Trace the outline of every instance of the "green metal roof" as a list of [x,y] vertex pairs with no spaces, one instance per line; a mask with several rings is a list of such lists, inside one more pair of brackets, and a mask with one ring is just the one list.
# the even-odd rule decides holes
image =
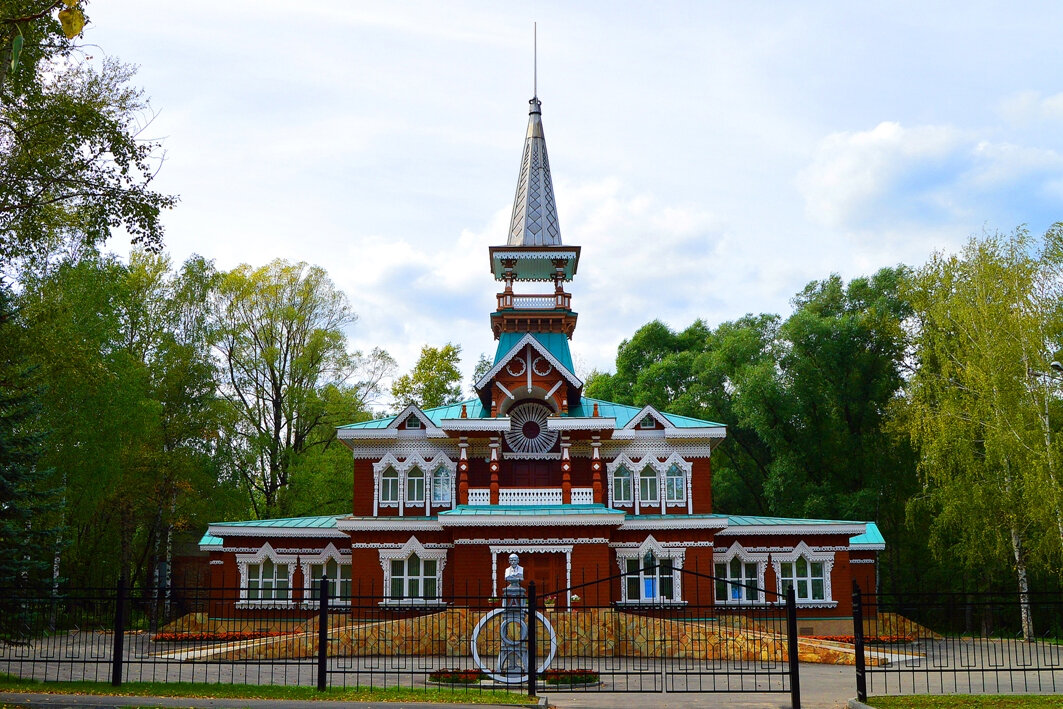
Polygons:
[[[609,418],[615,418],[617,428],[624,428],[644,407],[631,406],[582,396],[578,407],[571,408],[567,416],[578,417],[589,417],[593,415],[594,404],[598,403],[599,416]],[[677,428],[695,428],[723,426],[724,424],[661,412],[664,417]]]
[[223,538],[217,537],[207,532],[201,538],[199,542],[199,546],[223,546]]
[[849,541],[851,546],[872,546],[885,545],[885,540],[875,522],[868,522],[866,525],[866,530],[864,534],[851,537]]
[[499,361],[507,355],[519,341],[529,334],[554,356],[570,373],[574,374],[574,368],[569,346],[568,337],[562,333],[545,333],[533,332],[529,333],[517,332],[509,332],[501,334],[493,363],[497,365]]
[[846,525],[863,524],[863,522],[848,520],[832,520],[762,516],[728,515],[728,526],[776,526],[799,525]]
[[283,518],[255,520],[222,522],[213,522],[210,526],[234,526],[257,527],[296,528],[336,528],[336,519],[346,515],[327,515],[325,516],[318,516]]
[[[489,418],[489,412],[484,409],[481,400],[475,398],[448,405],[423,410],[424,414],[437,426],[445,419],[455,419],[460,418],[462,405],[466,405],[467,418]],[[395,420],[396,415],[369,421],[350,424],[337,427],[343,429],[385,429]]]
[[593,515],[606,514],[624,516],[625,512],[607,507],[601,504],[567,505],[514,506],[488,505],[490,506],[460,505],[451,510],[440,512],[438,517],[469,516],[531,516],[554,515]]

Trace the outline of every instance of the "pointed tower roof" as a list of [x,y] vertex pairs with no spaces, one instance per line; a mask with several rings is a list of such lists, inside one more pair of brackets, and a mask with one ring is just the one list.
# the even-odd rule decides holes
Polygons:
[[536,96],[530,100],[529,118],[523,155],[513,207],[508,246],[560,246],[562,243],[541,116],[541,103]]

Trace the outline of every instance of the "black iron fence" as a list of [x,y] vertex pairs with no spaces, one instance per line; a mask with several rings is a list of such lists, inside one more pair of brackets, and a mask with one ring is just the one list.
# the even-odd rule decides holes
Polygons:
[[[530,582],[523,599],[495,598],[490,590],[432,598],[385,598],[377,591],[363,595],[335,580],[318,582],[294,603],[290,588],[173,588],[148,594],[123,588],[67,589],[35,596],[22,589],[0,589],[0,674],[42,681],[84,680],[117,684],[130,681],[364,687],[436,688],[482,692],[501,690],[535,693],[563,691],[632,692],[787,692],[799,708],[795,602],[755,588],[757,601],[741,601],[726,588],[732,582],[675,568],[675,588],[663,585],[656,568],[639,569],[629,602],[612,602],[629,575],[612,576],[541,595]],[[723,587],[728,603],[714,602]]]
[[862,701],[870,694],[976,694],[1055,693],[1063,691],[1063,593],[970,593],[866,594],[854,585],[853,597],[857,695]]

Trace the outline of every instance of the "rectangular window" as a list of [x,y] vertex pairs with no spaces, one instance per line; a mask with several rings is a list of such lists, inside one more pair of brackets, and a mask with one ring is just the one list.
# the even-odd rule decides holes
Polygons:
[[670,600],[677,600],[675,588],[675,568],[673,560],[668,558],[658,560],[651,552],[643,557],[627,559],[625,564],[626,568],[625,580],[626,600],[630,602]]
[[276,564],[269,558],[258,564],[248,564],[247,571],[248,600],[281,600],[285,601],[289,600],[288,587],[288,564]]
[[438,561],[433,559],[422,559],[415,554],[405,559],[395,559],[390,561],[391,576],[388,597],[393,600],[416,599],[433,600],[438,598]]
[[658,480],[656,471],[651,468],[646,468],[640,474],[639,483],[640,481],[640,501],[643,503],[658,503],[659,499]]
[[780,566],[780,578],[781,588],[784,594],[791,587],[795,589],[795,596],[797,601],[808,601],[827,600],[825,594],[825,568],[823,562],[810,562],[804,557],[799,557],[795,562],[783,562]]
[[451,476],[450,471],[444,468],[440,468],[434,473],[432,483],[432,500],[433,504],[449,504],[451,500]]
[[715,598],[717,602],[728,602],[759,601],[760,597],[758,585],[758,563],[745,563],[735,556],[729,563],[715,563]]
[[407,502],[414,504],[423,504],[425,500],[425,484],[424,473],[416,468],[412,468],[407,475]]
[[382,503],[393,503],[397,504],[399,497],[399,480],[398,473],[394,470],[389,468],[382,475],[381,480],[380,499]]
[[351,564],[339,564],[334,560],[330,560],[324,564],[310,564],[310,576],[308,580],[309,590],[309,598],[314,601],[319,600],[320,580],[324,574],[329,580],[328,586],[330,602],[335,601],[349,602],[351,595]]
[[630,504],[632,500],[631,473],[628,469],[621,466],[616,469],[613,474],[613,493],[612,498],[614,504]]
[[665,481],[666,485],[666,501],[671,502],[681,502],[685,501],[685,477],[682,471],[676,466],[672,466],[667,472]]

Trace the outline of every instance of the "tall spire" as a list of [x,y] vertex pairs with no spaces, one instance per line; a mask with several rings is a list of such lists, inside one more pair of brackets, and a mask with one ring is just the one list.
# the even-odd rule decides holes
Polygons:
[[541,117],[541,103],[536,96],[530,100],[529,119],[523,156],[513,208],[508,246],[558,246],[562,244]]

